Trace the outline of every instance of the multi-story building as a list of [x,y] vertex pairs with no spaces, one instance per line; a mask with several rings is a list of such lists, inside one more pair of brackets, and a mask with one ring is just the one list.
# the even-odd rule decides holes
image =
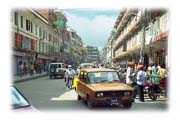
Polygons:
[[169,29],[168,26],[168,22],[169,14],[167,10],[161,9],[125,9],[120,12],[120,13],[115,23],[114,28],[116,32],[113,37],[113,62],[117,65],[115,66],[119,65],[122,67],[126,67],[128,61],[133,61],[136,63],[141,62],[145,65],[147,65],[153,63],[163,65],[167,65],[167,45],[168,33]]
[[87,63],[88,62],[87,49],[85,46],[83,46],[82,51],[82,61],[79,63]]
[[[59,60],[67,64],[68,64],[69,54],[69,47],[67,46],[70,46],[68,40],[69,40],[68,38],[67,23],[67,18],[66,16],[62,11],[58,10],[54,10],[55,15],[57,16],[57,20],[55,26],[57,26],[58,32],[61,34],[62,38],[62,44],[60,46],[60,56]],[[53,19],[52,20],[53,22]]]
[[100,63],[99,52],[98,47],[92,46],[88,46],[86,47],[87,53],[87,62],[91,63],[95,63],[99,64]]
[[115,45],[114,38],[115,30],[112,30],[110,36],[107,41],[106,46],[104,49],[104,57],[105,55],[104,62],[102,63],[106,64],[107,67],[114,67],[113,64],[113,46]]
[[[62,35],[54,25],[51,20],[55,19],[57,18],[51,17],[56,15],[52,14],[52,10],[42,10],[28,9],[20,10],[16,9],[12,11],[12,34],[13,60],[13,74],[17,74],[18,72],[18,65],[20,61],[24,63],[25,62],[28,66],[31,62],[36,63],[41,63],[43,64],[43,68],[44,72],[46,70],[49,63],[49,62],[56,61],[58,60],[60,52],[60,49],[62,45]],[[42,13],[46,12],[45,13],[47,14],[40,14]]]
[[78,66],[82,61],[82,57],[83,43],[80,37],[73,29],[69,28],[67,28],[68,34],[68,40],[66,41],[68,45],[68,48],[69,50],[67,54],[68,54],[68,59],[69,57],[68,63],[73,65],[74,66]]

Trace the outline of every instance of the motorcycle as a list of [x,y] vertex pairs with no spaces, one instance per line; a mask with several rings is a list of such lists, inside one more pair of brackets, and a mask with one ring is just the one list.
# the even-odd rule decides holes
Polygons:
[[[144,95],[148,96],[150,99],[154,101],[155,99],[156,101],[159,96],[165,96],[166,98],[166,90],[167,92],[166,87],[166,78],[163,78],[159,80],[158,79],[157,83],[153,82],[150,80],[147,81],[144,87]],[[135,99],[138,93],[136,85],[134,87],[135,93],[134,97]]]
[[70,75],[69,74],[67,82],[67,86],[69,89],[73,89],[73,83],[74,77]]
[[145,85],[145,90],[146,90],[150,99],[155,100],[160,96],[165,96],[166,98],[166,90],[167,92],[166,87],[166,78],[163,78],[159,80],[157,81],[159,82],[155,83],[151,81],[148,82],[150,83],[147,83],[146,87]]

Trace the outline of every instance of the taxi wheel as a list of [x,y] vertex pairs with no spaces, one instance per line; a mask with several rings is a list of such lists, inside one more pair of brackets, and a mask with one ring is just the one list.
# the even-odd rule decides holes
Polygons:
[[133,103],[124,103],[123,106],[128,109],[131,108],[132,104]]
[[77,99],[80,100],[82,99],[80,95],[78,95]]
[[92,108],[93,106],[92,101],[91,101],[89,96],[87,96],[86,99],[88,108]]

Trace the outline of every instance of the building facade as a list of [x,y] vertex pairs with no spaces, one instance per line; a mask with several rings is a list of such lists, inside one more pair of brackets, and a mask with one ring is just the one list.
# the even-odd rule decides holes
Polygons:
[[[127,67],[127,62],[130,61],[134,61],[135,63],[142,62],[146,66],[152,63],[166,66],[167,64],[168,59],[167,54],[167,44],[169,27],[168,26],[169,18],[169,14],[167,10],[163,9],[123,9],[120,13],[115,23],[114,28],[116,31],[114,35],[113,36],[113,54],[112,52],[113,58],[113,63],[117,66],[123,67]],[[107,48],[110,46],[108,43]]]
[[77,67],[82,61],[82,57],[83,43],[80,37],[73,29],[69,28],[67,28],[68,34],[68,41],[67,39],[66,43],[68,46],[68,50],[67,54],[68,60],[68,64],[70,64],[74,66],[75,67]]
[[87,62],[90,63],[95,63],[99,64],[100,63],[99,52],[98,47],[92,46],[88,46],[86,47],[87,57]]
[[[41,10],[41,13],[37,10],[33,9],[27,9],[21,10],[15,9],[14,11],[13,9],[11,13],[12,17],[12,45],[13,51],[12,55],[13,63],[12,61],[13,67],[13,75],[19,74],[18,73],[18,65],[20,62],[25,63],[29,66],[31,62],[35,64],[41,63],[43,66],[42,70],[45,71],[47,70],[47,67],[50,62],[57,61],[60,56],[60,51],[62,44],[62,35],[54,25],[51,20],[52,17],[51,16],[56,14],[52,14],[52,10]],[[41,14],[42,11],[43,11],[47,14]]]

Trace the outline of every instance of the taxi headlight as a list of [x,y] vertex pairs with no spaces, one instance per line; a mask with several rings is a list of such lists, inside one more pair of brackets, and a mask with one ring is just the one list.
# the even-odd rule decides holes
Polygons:
[[130,96],[131,93],[127,91],[125,93],[124,91],[124,96]]
[[99,97],[103,97],[103,93],[99,92],[101,93],[97,93],[96,96]]

